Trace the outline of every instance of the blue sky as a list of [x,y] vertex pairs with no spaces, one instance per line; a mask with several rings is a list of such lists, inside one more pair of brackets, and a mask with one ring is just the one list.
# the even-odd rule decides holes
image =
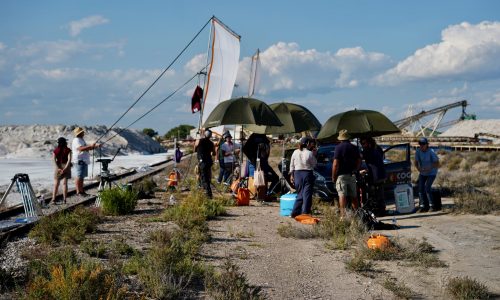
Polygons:
[[[410,106],[414,113],[465,99],[471,104],[466,110],[481,119],[500,119],[500,1],[216,1],[20,1],[2,0],[0,4],[0,124],[96,124],[111,125],[131,105],[196,34],[213,14],[241,36],[240,70],[233,96],[245,96],[248,79],[249,59],[258,47],[261,51],[262,77],[255,97],[270,103],[285,101],[307,106],[323,123],[334,114],[353,108],[380,110],[393,120],[404,117]],[[126,126],[164,98],[194,74],[191,65],[206,53],[209,31],[208,26],[171,69],[117,126]],[[198,116],[190,113],[190,98],[196,84],[194,81],[146,117],[131,127],[141,129],[149,126],[162,133],[180,124],[197,124]],[[448,111],[447,118],[458,118],[460,109]]]

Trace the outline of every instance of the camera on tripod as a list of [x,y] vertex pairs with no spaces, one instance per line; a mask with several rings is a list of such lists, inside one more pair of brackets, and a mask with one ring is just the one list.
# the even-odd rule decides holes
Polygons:
[[100,158],[95,161],[99,162],[101,165],[101,177],[108,177],[111,175],[108,168],[109,164],[110,163],[112,162],[121,149],[119,147],[117,151],[112,158]]

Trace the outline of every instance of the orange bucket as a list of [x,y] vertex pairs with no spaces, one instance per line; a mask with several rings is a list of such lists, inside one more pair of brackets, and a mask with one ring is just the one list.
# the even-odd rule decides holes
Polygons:
[[249,205],[250,197],[250,192],[248,188],[238,188],[237,197],[237,205],[240,206],[247,206]]
[[368,248],[373,249],[380,249],[382,250],[390,246],[390,241],[386,236],[378,234],[378,235],[375,236],[371,235],[372,236],[368,239],[367,244]]

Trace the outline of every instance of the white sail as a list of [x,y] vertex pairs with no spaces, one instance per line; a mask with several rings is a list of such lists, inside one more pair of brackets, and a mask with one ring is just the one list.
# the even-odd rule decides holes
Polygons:
[[[204,123],[214,108],[222,101],[231,99],[234,86],[236,79],[239,64],[240,48],[240,37],[226,27],[217,19],[213,17],[212,22],[211,56],[204,90],[205,94],[203,106],[202,124]],[[214,132],[222,133],[220,128],[213,128]]]

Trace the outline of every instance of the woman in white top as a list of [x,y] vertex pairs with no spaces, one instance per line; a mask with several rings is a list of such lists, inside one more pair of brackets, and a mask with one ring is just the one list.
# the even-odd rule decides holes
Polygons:
[[314,151],[316,146],[315,141],[306,137],[300,139],[299,147],[292,155],[290,165],[290,178],[296,189],[297,195],[291,215],[291,218],[301,214],[311,214],[313,189],[315,178],[313,172],[313,170],[317,162]]

